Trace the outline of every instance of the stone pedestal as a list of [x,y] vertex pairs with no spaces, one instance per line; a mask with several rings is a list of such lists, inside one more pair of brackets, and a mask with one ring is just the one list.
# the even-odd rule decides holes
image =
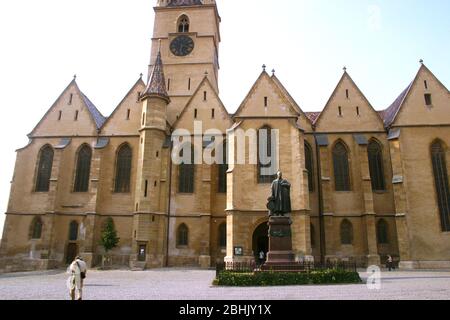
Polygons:
[[274,216],[270,218],[268,225],[269,225],[269,251],[267,255],[267,261],[264,266],[266,267],[277,266],[281,266],[286,264],[295,263],[295,255],[292,249],[292,234],[291,230],[292,220],[288,217],[276,217]]

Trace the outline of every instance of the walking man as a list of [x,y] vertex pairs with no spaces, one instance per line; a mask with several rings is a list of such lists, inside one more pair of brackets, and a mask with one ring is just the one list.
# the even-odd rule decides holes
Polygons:
[[69,287],[71,300],[75,300],[77,292],[77,300],[82,300],[82,293],[83,283],[87,273],[87,268],[86,264],[82,259],[78,255],[69,267],[68,271],[70,274],[69,283]]

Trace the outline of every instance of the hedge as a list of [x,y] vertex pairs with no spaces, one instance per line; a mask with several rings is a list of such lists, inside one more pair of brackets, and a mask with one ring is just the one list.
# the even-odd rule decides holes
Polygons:
[[362,283],[362,280],[357,272],[353,272],[338,270],[324,270],[320,271],[312,271],[308,273],[293,273],[271,272],[243,273],[235,273],[227,271],[220,272],[213,285],[224,286],[235,286],[239,287],[262,286],[278,286],[301,285],[314,285],[337,284],[349,284]]

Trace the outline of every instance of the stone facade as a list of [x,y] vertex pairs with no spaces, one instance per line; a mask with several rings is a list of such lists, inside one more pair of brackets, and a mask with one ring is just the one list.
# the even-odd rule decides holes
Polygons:
[[[234,158],[242,148],[247,161],[251,156],[249,144],[239,145],[237,135],[266,126],[278,130],[279,168],[291,183],[293,247],[297,260],[343,259],[354,260],[366,265],[381,264],[388,254],[397,257],[404,268],[450,268],[450,232],[443,232],[430,149],[433,142],[441,141],[450,158],[450,93],[423,63],[414,80],[393,104],[384,111],[375,111],[346,70],[322,112],[304,112],[274,75],[263,71],[235,114],[229,113],[218,96],[220,20],[215,1],[161,1],[154,7],[156,15],[148,84],[139,78],[109,118],[103,117],[73,80],[30,134],[30,143],[18,151],[10,198],[0,251],[0,271],[40,270],[61,267],[75,254],[81,254],[91,267],[100,264],[103,250],[99,243],[103,225],[108,217],[112,217],[120,238],[120,244],[112,253],[114,263],[140,269],[169,266],[199,266],[207,269],[219,261],[252,261],[260,250],[265,250],[267,214],[266,202],[270,187],[267,183],[258,183],[258,166],[252,163],[242,164],[230,161],[226,175],[227,192],[219,192],[220,170],[218,165],[195,164],[193,193],[179,193],[180,166],[172,163],[170,135],[182,129],[192,133],[197,122],[201,122],[203,133],[211,129],[228,140],[229,155]],[[345,145],[348,156],[350,189],[344,192],[336,190],[333,153],[336,144]],[[88,191],[74,192],[78,153],[84,144],[92,149]],[[117,153],[125,145],[131,149],[130,189],[125,192],[116,192]],[[384,190],[373,190],[367,146],[375,140],[381,148]],[[44,146],[51,146],[53,157],[48,192],[35,192],[39,161]],[[176,56],[170,49],[171,43],[180,34],[189,36],[195,44],[193,51],[184,56]],[[351,241],[343,241],[342,226],[351,223]],[[182,16],[188,17],[189,29],[179,33],[178,24]],[[312,178],[308,176],[305,148],[310,151]],[[38,218],[42,223],[41,234],[35,239],[33,229]],[[187,229],[186,242],[178,241],[180,227]],[[386,226],[381,240],[379,226],[382,222]],[[432,104],[426,102],[423,95],[432,95]],[[76,236],[72,237],[71,224],[76,226]],[[450,159],[446,168],[450,172]]]

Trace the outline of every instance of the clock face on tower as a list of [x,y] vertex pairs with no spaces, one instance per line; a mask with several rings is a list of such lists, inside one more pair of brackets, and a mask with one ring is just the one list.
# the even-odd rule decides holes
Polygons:
[[193,39],[188,36],[184,35],[182,35],[177,37],[171,42],[170,47],[171,52],[176,56],[186,56],[190,54],[193,50],[195,45]]

